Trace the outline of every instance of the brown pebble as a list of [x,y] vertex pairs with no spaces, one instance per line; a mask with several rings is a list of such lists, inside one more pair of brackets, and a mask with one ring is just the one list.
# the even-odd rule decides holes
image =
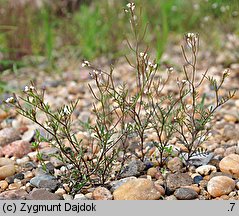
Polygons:
[[170,171],[175,172],[176,172],[182,169],[183,165],[183,164],[182,160],[178,157],[176,157],[172,158],[172,159],[168,161],[167,166],[168,167]]
[[8,189],[10,190],[14,190],[18,189],[22,186],[21,182],[14,182],[16,183],[9,184]]
[[147,179],[143,179],[139,178],[137,179],[133,179],[129,181],[128,181],[122,185],[113,192],[114,200],[158,200],[161,196],[161,195],[160,191],[156,189],[155,184],[151,181]]
[[90,193],[86,193],[85,196],[87,199],[92,200],[93,199],[92,196],[92,192],[88,192]]
[[26,171],[28,172],[24,173],[24,178],[33,178],[35,176],[33,172],[29,171]]
[[158,180],[164,180],[164,179],[163,175],[159,172],[158,171],[155,175],[155,178]]
[[203,188],[207,187],[208,181],[203,179],[204,180],[201,180],[199,184],[201,188]]
[[234,190],[235,186],[235,181],[232,179],[226,176],[218,176],[211,178],[209,182],[208,181],[207,190],[213,197],[218,197],[220,196],[229,194],[230,192]]
[[3,179],[5,179],[7,177],[14,175],[14,174],[16,170],[14,165],[7,165],[0,167],[0,180]]
[[193,185],[189,186],[183,186],[180,188],[188,188],[192,189],[199,194],[201,189],[196,185]]
[[157,182],[154,182],[155,187],[161,194],[161,196],[164,196],[165,194],[165,190],[162,186],[161,184],[156,181]]
[[4,180],[1,180],[0,183],[0,187],[3,191],[4,190],[8,187],[8,182]]
[[151,176],[153,179],[155,176],[158,172],[157,168],[153,167],[149,168],[147,171],[147,175]]
[[236,189],[239,190],[239,182],[237,182],[236,185]]
[[225,121],[234,123],[238,121],[238,119],[235,115],[229,114],[225,114],[224,117]]
[[211,180],[210,179],[210,175],[206,175],[208,176],[204,176],[203,179],[207,181]]
[[232,147],[228,147],[225,151],[224,153],[224,157],[225,157],[231,154],[235,154],[236,152],[236,150],[237,146],[230,146]]
[[165,185],[165,180],[163,179],[159,179],[157,180],[153,183],[158,184],[160,185],[163,186]]
[[220,198],[223,200],[228,200],[229,198],[230,197],[226,195],[222,195]]
[[239,155],[235,154],[231,154],[227,156],[220,161],[219,166],[221,171],[225,173],[232,174],[234,177],[239,178]]
[[94,200],[112,200],[112,196],[113,197],[110,191],[107,189],[103,187],[98,187],[92,192],[92,196]]
[[66,191],[62,188],[58,188],[55,192],[55,194],[61,195],[66,194]]
[[216,149],[215,148],[214,154],[217,155],[222,155],[220,156],[224,155],[225,149],[221,147]]

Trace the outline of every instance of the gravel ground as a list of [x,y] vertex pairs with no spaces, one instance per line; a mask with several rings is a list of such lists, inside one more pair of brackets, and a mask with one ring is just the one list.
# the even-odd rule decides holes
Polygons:
[[[85,200],[89,199],[100,200],[157,200],[161,199],[170,200],[208,200],[212,199],[235,200],[239,199],[239,92],[216,113],[215,117],[211,123],[212,129],[211,135],[208,140],[203,143],[203,147],[208,149],[208,154],[192,162],[188,170],[184,169],[183,161],[178,157],[169,158],[167,162],[167,169],[162,170],[156,162],[149,165],[140,161],[132,155],[131,159],[126,165],[120,179],[113,179],[104,186],[92,186],[72,195],[69,183],[61,181],[59,175],[66,169],[66,165],[50,155],[59,151],[46,142],[41,143],[40,148],[44,155],[48,173],[43,170],[30,143],[34,141],[36,125],[18,114],[13,110],[0,110],[0,199],[61,199],[70,200],[74,199]],[[91,108],[92,96],[88,88],[87,84],[92,81],[87,69],[81,68],[80,63],[61,61],[57,62],[63,69],[63,74],[48,74],[41,67],[33,68],[20,68],[17,74],[4,74],[1,80],[6,81],[12,89],[23,89],[25,85],[28,85],[30,80],[34,80],[38,86],[46,86],[46,99],[54,108],[73,100],[81,98],[73,118],[85,121],[92,115]],[[209,51],[200,55],[197,74],[201,75],[207,67],[211,76],[220,77],[224,70],[226,63],[230,57],[230,75],[221,93],[231,89],[238,89],[239,83],[239,64],[234,52],[235,47],[239,48],[239,39],[230,36],[231,39],[225,42],[226,51],[214,57]],[[170,60],[175,67],[175,75],[166,87],[163,93],[177,92],[176,77],[182,78],[181,67],[182,58],[177,46],[172,46],[163,57],[164,60]],[[133,84],[131,88],[135,87],[129,66],[121,61],[115,65],[115,76],[118,81],[123,80]],[[212,97],[209,86],[206,82],[201,89],[209,100]],[[146,144],[155,139],[155,134],[148,131]],[[182,150],[182,146],[172,138],[172,146]],[[106,65],[103,60],[98,60],[94,64]],[[78,130],[78,136],[85,137],[84,133]],[[2,99],[7,98],[10,94],[3,94]],[[149,145],[153,154],[155,150]],[[162,67],[162,77],[165,73]]]

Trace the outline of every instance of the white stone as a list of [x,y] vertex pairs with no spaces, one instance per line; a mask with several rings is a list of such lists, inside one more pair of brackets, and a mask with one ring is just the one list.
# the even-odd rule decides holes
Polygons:
[[200,175],[204,175],[205,176],[217,171],[217,168],[215,166],[211,165],[205,165],[198,167],[196,170],[196,172],[200,174]]

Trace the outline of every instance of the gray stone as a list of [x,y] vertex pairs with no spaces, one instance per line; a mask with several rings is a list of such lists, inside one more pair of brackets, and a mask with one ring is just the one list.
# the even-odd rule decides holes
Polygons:
[[30,162],[26,162],[23,166],[24,170],[26,171],[30,171],[38,166],[36,164],[35,162],[28,161]]
[[34,171],[34,175],[36,176],[47,175],[51,175],[47,173],[47,171],[40,166],[41,167],[36,168]]
[[46,181],[50,181],[55,180],[55,177],[50,175],[44,174],[42,175],[38,175],[31,179],[30,181],[31,185],[32,185],[39,188],[42,181],[44,182]]
[[29,130],[25,132],[22,136],[22,140],[29,142],[31,142],[35,134],[35,130],[29,129]]
[[54,155],[59,154],[59,149],[50,147],[47,147],[42,149],[39,151],[43,154],[42,155],[43,160],[48,161],[49,161],[51,157],[54,157]]
[[193,183],[193,179],[187,174],[189,173],[176,173],[174,174],[169,174],[167,177],[166,181],[167,189],[169,193],[173,193],[176,189],[182,186],[186,186],[194,184]]
[[46,166],[47,173],[48,172],[52,174],[54,173],[54,169],[55,169],[54,165],[50,162],[49,162],[45,164]]
[[45,189],[38,189],[34,188],[29,194],[29,196],[27,196],[27,199],[30,200],[61,200],[62,198],[62,196],[50,192]]
[[64,162],[55,157],[50,157],[50,161],[56,169],[57,168],[58,168],[64,165]]
[[236,129],[234,124],[226,124],[224,127],[223,136],[225,141],[227,141],[233,139],[238,139],[238,131]]
[[52,139],[52,135],[43,129],[41,128],[39,128],[38,131],[39,131],[41,136],[47,140],[48,140]]
[[145,164],[141,161],[137,160],[133,160],[135,161],[131,161],[123,170],[121,174],[121,177],[139,176],[142,171],[144,170],[145,166]]
[[3,146],[8,144],[12,142],[20,139],[20,132],[17,130],[13,128],[5,128],[1,130],[0,131],[0,146]]
[[5,191],[1,193],[0,194],[0,200],[25,200],[28,194],[24,189],[16,189],[18,190],[13,190]]
[[43,188],[51,190],[49,191],[54,191],[59,187],[60,183],[56,180],[41,180],[38,185],[38,188]]
[[14,179],[24,180],[22,179],[24,179],[24,175],[21,171],[20,173],[18,173],[14,175]]
[[176,190],[174,194],[177,199],[182,200],[189,200],[196,199],[198,196],[197,192],[195,190],[188,188],[180,188],[176,189]]

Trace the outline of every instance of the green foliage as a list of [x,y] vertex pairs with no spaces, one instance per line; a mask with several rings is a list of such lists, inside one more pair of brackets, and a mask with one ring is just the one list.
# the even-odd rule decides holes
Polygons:
[[109,52],[109,48],[111,48],[106,45],[109,44],[109,35],[110,29],[111,27],[110,22],[106,22],[105,18],[102,14],[101,10],[99,6],[97,6],[94,8],[84,5],[83,4],[80,8],[79,12],[75,13],[73,17],[73,24],[75,27],[75,37],[83,57],[88,59],[92,59],[98,56],[103,53]]
[[[9,14],[8,16],[3,14],[0,23],[0,50],[3,52],[5,60],[17,61],[25,55],[43,55],[52,65],[55,51],[62,53],[66,47],[79,52],[81,58],[86,58],[91,60],[100,56],[104,55],[111,59],[114,59],[121,55],[127,54],[122,48],[121,43],[126,36],[122,33],[129,29],[125,24],[125,18],[122,12],[122,2],[118,1],[108,1],[98,0],[87,4],[81,3],[79,9],[75,8],[74,12],[67,12],[67,8],[60,8],[65,11],[65,16],[59,16],[53,6],[45,5],[39,8],[35,8],[31,3],[11,9],[8,5],[8,1],[1,1],[4,13]],[[199,32],[203,39],[214,43],[214,36],[225,32],[230,33],[239,31],[238,19],[239,15],[239,5],[237,0],[230,0],[229,2],[225,0],[195,0],[191,1],[185,0],[154,0],[148,1],[136,0],[135,3],[141,7],[142,24],[147,27],[148,34],[145,38],[145,42],[152,44],[156,52],[156,57],[158,64],[165,49],[165,45],[170,34],[181,34],[190,31],[195,31]],[[221,40],[214,45],[221,47]],[[210,34],[203,35],[210,30]],[[21,15],[21,19],[17,18]],[[14,37],[18,34],[18,38]]]
[[48,8],[44,8],[41,12],[43,20],[43,31],[45,34],[45,51],[48,61],[51,63],[53,59],[53,53],[54,41],[53,30],[53,26],[52,22],[50,18],[50,9]]

